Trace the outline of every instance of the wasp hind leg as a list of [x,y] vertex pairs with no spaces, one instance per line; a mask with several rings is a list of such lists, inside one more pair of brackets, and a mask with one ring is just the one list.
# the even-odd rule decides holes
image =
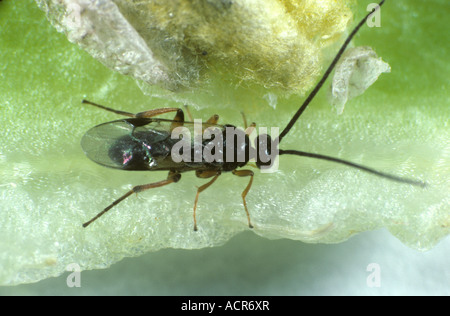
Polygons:
[[172,132],[175,128],[183,126],[185,121],[184,118],[184,112],[180,109],[178,109],[176,114],[174,118],[172,123],[171,124],[170,131]]
[[181,177],[181,174],[174,172],[169,172],[168,179],[157,182],[143,185],[139,185],[134,187],[129,191],[125,194],[116,200],[90,220],[81,226],[86,227],[107,212],[112,208],[121,202],[134,193],[138,193],[150,189],[164,186],[179,181]]
[[253,225],[251,224],[250,215],[248,211],[247,205],[246,202],[246,197],[251,187],[253,181],[254,173],[254,172],[250,170],[236,170],[232,171],[232,173],[237,176],[242,177],[249,176],[250,178],[249,182],[247,186],[244,190],[241,195],[243,200],[243,203],[247,217],[248,221],[248,224],[249,228],[253,228]]
[[190,111],[190,107],[189,109],[188,105],[185,104],[184,107],[190,121],[193,122],[194,120],[192,115]]
[[194,231],[197,231],[196,211],[199,195],[199,194],[213,184],[221,173],[217,171],[196,171],[196,176],[200,178],[209,178],[213,177],[210,181],[203,185],[199,187],[198,187],[196,196],[194,204],[193,214],[194,224]]
[[[183,111],[179,108],[161,108],[147,111],[141,112],[135,114],[130,112],[122,111],[118,110],[95,103],[87,100],[83,100],[82,103],[87,104],[89,104],[101,109],[120,115],[126,116],[134,118],[149,118],[163,114],[171,112],[177,112],[176,119],[178,115],[179,116],[178,112]],[[184,114],[183,116],[183,123],[184,121]]]

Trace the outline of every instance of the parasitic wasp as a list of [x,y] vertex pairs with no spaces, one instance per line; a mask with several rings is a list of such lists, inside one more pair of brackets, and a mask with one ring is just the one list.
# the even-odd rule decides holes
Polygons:
[[[219,116],[215,115],[205,122],[200,122],[200,133],[195,133],[196,123],[188,111],[191,122],[185,121],[183,109],[177,108],[160,108],[135,114],[117,110],[85,100],[82,102],[129,118],[104,123],[92,128],[83,136],[81,144],[88,158],[101,165],[124,170],[145,170],[150,171],[165,170],[169,173],[165,180],[136,186],[112,203],[82,226],[86,227],[132,194],[178,182],[184,172],[195,171],[196,177],[210,180],[198,188],[193,207],[194,230],[197,230],[196,211],[199,194],[213,184],[223,172],[230,172],[235,176],[249,178],[249,183],[241,194],[249,228],[253,228],[246,201],[246,197],[252,185],[254,172],[247,169],[240,169],[253,161],[258,169],[269,168],[279,155],[293,155],[314,158],[342,164],[397,182],[424,187],[424,182],[391,175],[356,163],[325,155],[294,150],[279,149],[279,144],[289,132],[321,88],[354,36],[367,20],[384,2],[384,0],[365,17],[364,17],[349,35],[318,83],[279,135],[273,139],[267,134],[257,135],[253,146],[248,138],[256,124],[247,125],[244,117],[245,130],[241,130],[232,125],[218,125]],[[175,118],[171,120],[154,117],[176,111]],[[192,135],[191,131],[196,135],[208,132],[209,138],[200,140]]]

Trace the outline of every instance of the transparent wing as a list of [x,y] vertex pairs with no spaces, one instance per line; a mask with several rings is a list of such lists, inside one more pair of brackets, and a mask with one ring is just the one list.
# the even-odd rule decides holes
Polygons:
[[126,119],[109,122],[98,125],[88,130],[81,140],[81,147],[89,159],[101,165],[113,168],[123,169],[123,164],[116,160],[113,160],[111,156],[111,150],[118,147],[123,149],[130,148],[130,150],[139,143],[145,141],[153,143],[157,143],[166,140],[170,136],[170,132],[171,121],[166,120],[146,119]]
[[[81,141],[81,145],[83,150],[89,159],[101,165],[112,168],[124,169],[124,161],[128,158],[125,156],[127,152],[135,152],[136,147],[141,147],[147,144],[153,146],[161,142],[166,142],[169,147],[174,143],[168,140],[171,138],[171,128],[174,121],[170,120],[149,118],[130,118],[104,123],[96,126],[86,132]],[[184,122],[183,127],[191,138],[191,144],[198,133],[203,133],[204,129],[211,127],[223,130],[224,126],[203,123],[199,126],[195,126],[193,122]],[[119,157],[118,152],[124,153],[124,157]]]

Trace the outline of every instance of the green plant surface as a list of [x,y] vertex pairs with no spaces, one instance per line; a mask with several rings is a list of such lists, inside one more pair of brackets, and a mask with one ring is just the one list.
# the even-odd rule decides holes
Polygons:
[[[179,183],[132,196],[87,229],[80,226],[133,186],[165,179],[166,172],[129,172],[104,168],[87,159],[80,147],[80,139],[88,129],[100,123],[117,119],[115,115],[81,104],[83,98],[126,111],[135,112],[180,104],[172,100],[144,95],[134,80],[107,69],[53,28],[33,1],[0,1],[0,121],[2,133],[0,140],[0,199],[1,203],[0,232],[0,285],[6,285],[33,282],[61,274],[69,263],[77,262],[83,269],[105,268],[125,257],[165,248],[200,248],[220,245],[236,234],[248,229],[240,195],[248,181],[228,174],[222,175],[214,185],[200,195],[198,211],[199,232],[192,231],[192,210],[196,189],[206,181],[185,173]],[[364,28],[354,41],[355,45],[369,45],[392,67],[392,73],[384,75],[363,95],[349,102],[340,117],[327,102],[325,89],[320,93],[283,142],[282,148],[297,149],[336,156],[402,176],[424,180],[429,185],[425,189],[392,182],[339,165],[305,158],[281,157],[279,172],[268,174],[257,173],[247,201],[256,234],[270,238],[289,238],[308,242],[337,243],[345,240],[355,233],[385,227],[405,244],[415,249],[426,250],[448,235],[450,228],[449,188],[450,162],[449,98],[450,42],[446,18],[450,10],[447,0],[387,1],[382,12],[382,27]],[[211,99],[208,107],[192,109],[194,116],[206,119],[215,113],[220,114],[220,122],[241,125],[240,110],[259,126],[283,128],[304,98],[300,96],[281,97],[271,106],[264,96],[269,92],[260,87],[247,93],[243,86],[227,100],[227,92],[236,85],[223,85],[222,95]],[[367,2],[359,1],[355,17],[363,16]]]

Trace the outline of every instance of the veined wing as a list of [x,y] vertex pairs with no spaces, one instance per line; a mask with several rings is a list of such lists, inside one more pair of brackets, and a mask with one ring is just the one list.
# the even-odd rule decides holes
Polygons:
[[[125,163],[127,156],[140,151],[142,147],[151,147],[160,142],[166,142],[170,147],[174,142],[171,138],[172,135],[171,130],[175,121],[171,120],[150,118],[132,118],[130,119],[123,119],[109,122],[98,125],[88,130],[81,140],[81,145],[83,150],[89,159],[103,166],[120,169],[124,169]],[[223,130],[224,126],[220,125],[202,123],[201,126],[194,126],[194,122],[184,122],[180,131],[174,137],[174,139],[179,139],[180,135],[188,133],[192,143],[195,135],[201,132],[208,127],[215,129]],[[121,158],[117,156],[118,148],[123,154]]]

